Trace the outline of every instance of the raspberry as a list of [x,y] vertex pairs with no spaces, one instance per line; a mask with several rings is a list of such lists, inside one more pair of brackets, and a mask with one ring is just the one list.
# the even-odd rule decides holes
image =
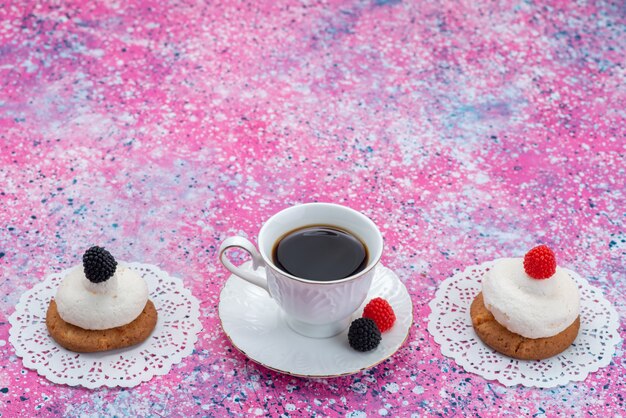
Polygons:
[[384,299],[378,297],[371,300],[364,309],[363,317],[372,319],[376,324],[381,332],[384,332],[391,329],[396,319],[395,313],[389,303]]
[[556,271],[556,259],[552,250],[547,245],[540,245],[527,252],[524,258],[524,270],[529,276],[535,279],[546,279],[551,277]]
[[358,351],[364,352],[369,351],[377,347],[382,339],[380,331],[373,320],[366,318],[358,318],[351,323],[348,334],[349,343],[351,347]]
[[105,281],[112,277],[116,269],[117,263],[113,256],[108,251],[101,247],[93,246],[86,251],[83,256],[83,262],[84,272],[88,280],[94,283],[100,283]]

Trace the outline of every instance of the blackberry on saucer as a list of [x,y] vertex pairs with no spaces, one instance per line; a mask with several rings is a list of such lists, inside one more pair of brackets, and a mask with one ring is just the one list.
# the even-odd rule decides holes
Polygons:
[[382,338],[381,333],[376,324],[372,319],[366,318],[359,318],[351,323],[348,333],[348,339],[351,347],[358,351],[364,352],[372,350],[378,346]]

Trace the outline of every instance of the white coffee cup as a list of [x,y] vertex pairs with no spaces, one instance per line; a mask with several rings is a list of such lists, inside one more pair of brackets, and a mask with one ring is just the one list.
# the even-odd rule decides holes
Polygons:
[[[324,338],[336,335],[345,329],[350,324],[352,315],[365,300],[371,284],[375,268],[381,257],[383,246],[383,238],[375,224],[366,216],[352,209],[340,205],[327,203],[309,203],[291,207],[279,212],[266,221],[259,233],[258,240],[259,250],[246,238],[236,236],[227,238],[222,244],[219,251],[219,259],[228,270],[237,276],[267,291],[284,312],[288,324],[294,331],[309,337]],[[334,226],[349,232],[358,238],[367,246],[368,258],[365,268],[359,272],[346,278],[334,281],[315,281],[296,277],[278,268],[272,260],[272,251],[277,242],[286,234],[294,230],[311,225],[321,225]],[[253,270],[246,270],[234,265],[226,256],[226,251],[231,248],[240,248],[248,252],[252,259]],[[258,268],[264,267],[264,273]]]

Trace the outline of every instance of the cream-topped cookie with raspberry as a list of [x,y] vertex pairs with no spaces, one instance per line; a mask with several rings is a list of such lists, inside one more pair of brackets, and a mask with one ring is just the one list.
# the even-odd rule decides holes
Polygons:
[[555,255],[549,247],[542,245],[532,249],[522,258],[507,258],[496,260],[493,267],[486,273],[482,283],[482,291],[474,301],[471,309],[472,323],[478,335],[487,345],[509,356],[525,359],[541,359],[557,354],[567,348],[574,340],[578,332],[579,324],[580,298],[576,282],[564,270],[557,266]]

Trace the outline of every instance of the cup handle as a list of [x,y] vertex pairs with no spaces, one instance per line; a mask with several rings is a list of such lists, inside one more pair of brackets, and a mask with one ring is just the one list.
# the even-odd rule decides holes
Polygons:
[[[262,257],[255,247],[248,239],[238,236],[234,236],[224,240],[219,249],[219,258],[224,267],[237,276],[265,290],[269,296],[269,291],[266,277],[256,272],[258,268],[266,265]],[[226,251],[231,248],[241,248],[250,254],[253,264],[252,266],[254,271],[245,270],[233,264],[226,255]]]

